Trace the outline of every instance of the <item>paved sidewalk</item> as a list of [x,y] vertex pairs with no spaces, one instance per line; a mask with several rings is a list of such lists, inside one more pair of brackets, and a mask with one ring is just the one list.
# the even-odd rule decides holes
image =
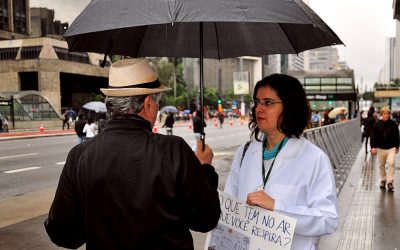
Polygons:
[[376,157],[371,157],[370,153],[366,154],[362,146],[345,183],[338,197],[340,216],[340,223],[337,232],[331,235],[322,237],[319,247],[324,250],[393,250],[400,249],[400,239],[399,235],[400,227],[400,197],[397,193],[400,192],[399,170],[400,162],[400,153],[396,157],[396,163],[395,192],[390,192],[386,189],[379,189],[379,171]]
[[42,132],[38,130],[31,130],[21,131],[11,130],[8,132],[4,132],[0,133],[0,141],[7,140],[22,139],[39,137],[54,136],[72,135],[76,132],[72,129],[68,130],[56,129],[51,129],[47,130],[47,129],[43,131]]

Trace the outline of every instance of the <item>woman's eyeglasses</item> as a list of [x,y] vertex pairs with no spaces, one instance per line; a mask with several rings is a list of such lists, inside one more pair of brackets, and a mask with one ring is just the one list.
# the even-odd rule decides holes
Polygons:
[[254,100],[254,104],[257,108],[257,106],[261,105],[265,107],[269,107],[273,105],[274,104],[278,103],[282,103],[282,101],[274,101],[270,99],[254,99],[253,102]]

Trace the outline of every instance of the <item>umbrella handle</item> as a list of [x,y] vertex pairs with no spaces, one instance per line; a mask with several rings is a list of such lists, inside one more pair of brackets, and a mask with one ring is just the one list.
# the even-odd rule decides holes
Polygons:
[[206,150],[205,149],[205,134],[206,133],[202,132],[200,138],[202,142],[202,151]]

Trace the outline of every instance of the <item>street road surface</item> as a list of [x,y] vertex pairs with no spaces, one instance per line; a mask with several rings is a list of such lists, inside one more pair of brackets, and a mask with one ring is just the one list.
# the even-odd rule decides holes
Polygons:
[[[69,151],[76,143],[76,136],[56,136],[54,137],[46,137],[31,139],[26,139],[0,142],[0,201],[7,198],[32,192],[46,188],[57,186],[59,176]],[[232,127],[226,126],[223,128],[206,127],[206,143],[210,145],[216,156],[226,154],[225,148],[236,148],[242,143],[249,139],[249,129],[244,125],[236,124]],[[187,143],[192,147],[195,143],[192,129],[186,127],[177,127],[173,129],[174,134],[183,137]],[[158,132],[164,134],[165,129],[159,129]]]
[[[55,136],[30,139],[25,139],[6,141],[0,141],[0,249],[25,249],[34,250],[59,249],[50,240],[45,232],[43,224],[50,206],[59,177],[69,151],[76,143],[76,136]],[[246,125],[237,123],[230,127],[228,123],[221,129],[210,125],[205,129],[206,135],[206,142],[214,151],[214,159],[213,164],[220,176],[219,188],[223,190],[233,156],[240,144],[248,140],[250,133]],[[174,135],[181,136],[192,147],[195,143],[193,130],[187,126],[175,127],[173,131]],[[206,234],[193,233],[195,249],[203,249]],[[157,133],[165,134],[165,129],[160,128]],[[85,249],[84,245],[79,249]]]

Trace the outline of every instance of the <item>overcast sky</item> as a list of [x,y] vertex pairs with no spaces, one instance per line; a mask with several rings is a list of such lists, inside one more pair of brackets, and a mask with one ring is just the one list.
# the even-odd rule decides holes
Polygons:
[[[385,41],[386,37],[395,36],[395,22],[393,18],[392,0],[309,0],[312,9],[332,28],[345,44],[346,46],[337,46],[339,50],[340,60],[347,62],[350,68],[354,69],[356,82],[358,85],[362,77],[364,86],[372,87],[373,83],[377,81],[379,72],[383,67],[384,63]],[[56,19],[71,23],[70,16],[76,16],[91,0],[31,0],[31,6],[37,6],[51,8],[56,10]]]
[[364,85],[372,86],[377,81],[379,72],[383,68],[385,53],[385,43],[386,37],[395,37],[395,21],[393,18],[392,0],[310,0],[311,7],[336,33],[346,46],[338,46],[340,59],[347,62],[350,68],[354,69],[356,83],[358,84],[362,76]]

